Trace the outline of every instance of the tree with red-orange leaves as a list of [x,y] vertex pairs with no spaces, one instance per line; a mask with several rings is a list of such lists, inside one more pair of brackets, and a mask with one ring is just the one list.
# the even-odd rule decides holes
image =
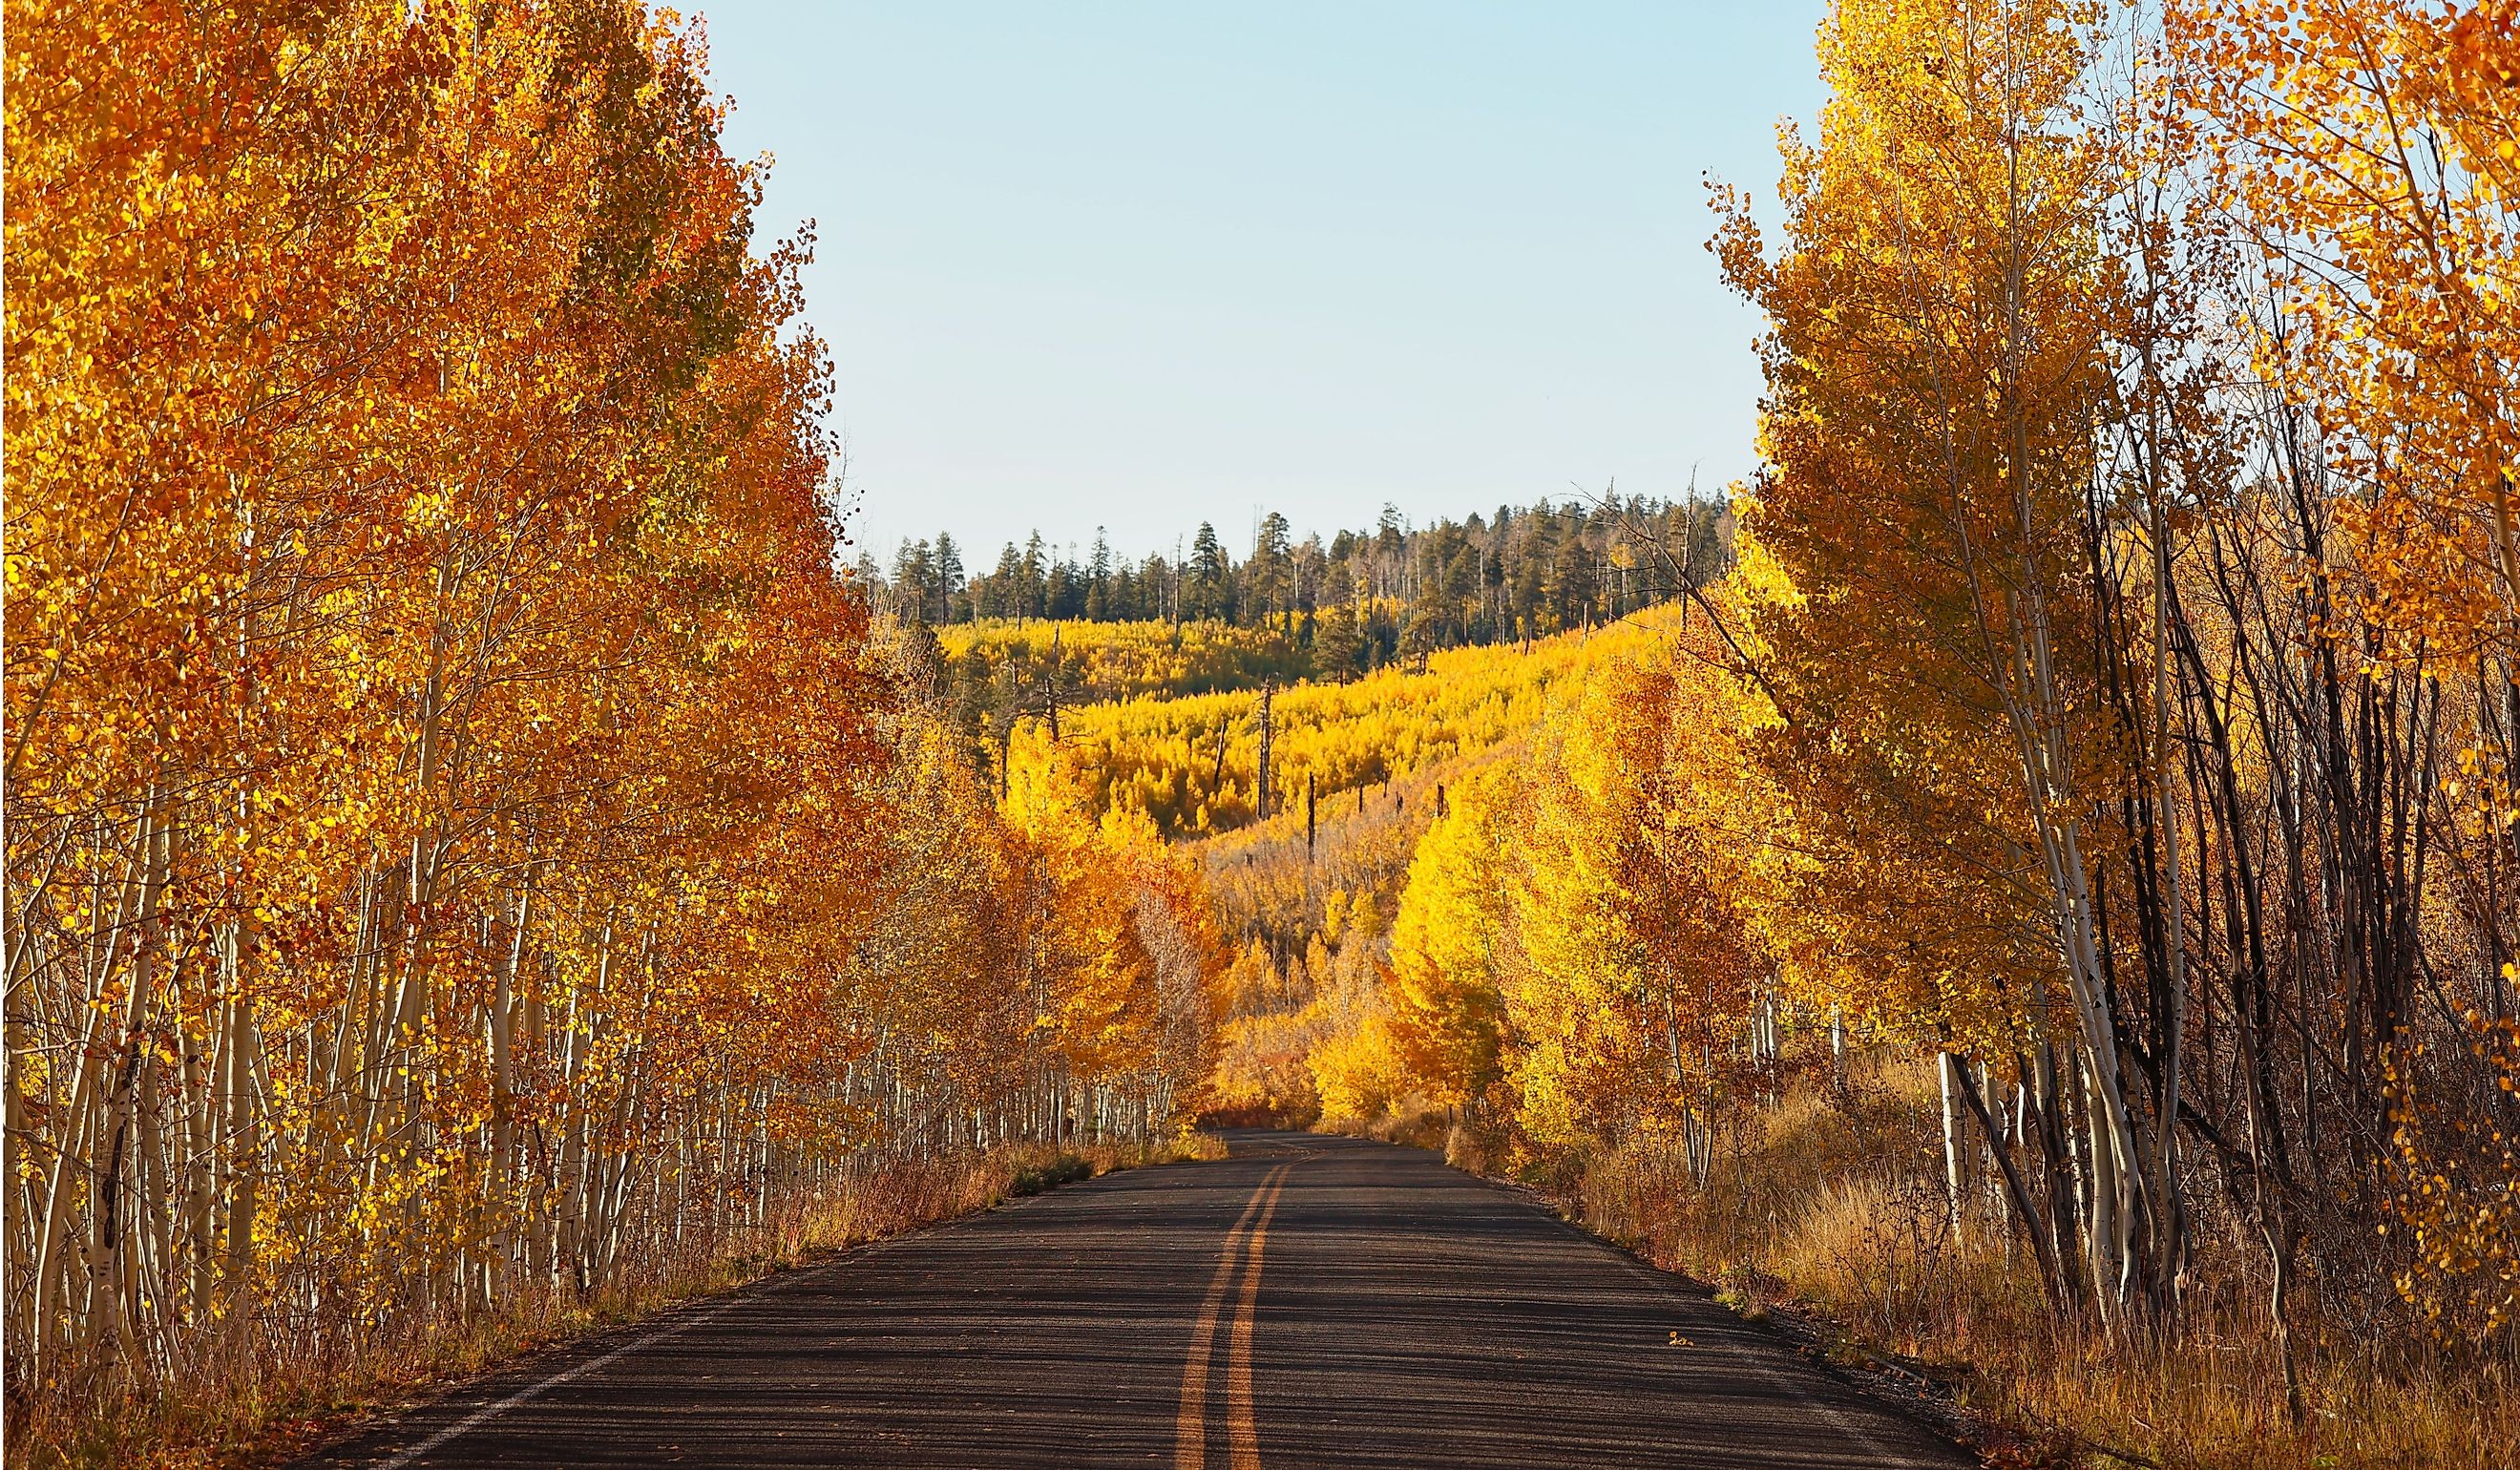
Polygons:
[[891,750],[876,718],[898,694],[867,657],[864,600],[835,572],[820,349],[792,334],[801,247],[753,250],[754,177],[723,154],[697,32],[611,1],[230,7],[13,0],[8,9],[7,465],[8,1331],[12,1386],[177,1383],[218,1354],[287,1339],[306,1353],[708,1251],[805,1199],[880,1130],[852,1070],[863,1032],[844,979],[884,879],[870,843]]

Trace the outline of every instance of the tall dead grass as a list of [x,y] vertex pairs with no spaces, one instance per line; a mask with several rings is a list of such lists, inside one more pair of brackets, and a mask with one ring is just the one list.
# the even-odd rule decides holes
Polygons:
[[1860,1067],[1845,1090],[1812,1084],[1740,1120],[1722,1140],[1707,1188],[1695,1189],[1679,1156],[1641,1146],[1586,1161],[1549,1181],[1582,1223],[1658,1265],[1716,1284],[1725,1302],[1752,1316],[1780,1309],[1800,1315],[1842,1361],[1888,1360],[1942,1384],[1979,1426],[1990,1465],[2136,1464],[2197,1470],[2352,1470],[2356,1467],[2497,1467],[2520,1465],[2520,1398],[2507,1360],[2452,1363],[2416,1336],[2377,1334],[2307,1301],[2295,1319],[2306,1416],[2292,1420],[2253,1242],[2200,1229],[2187,1317],[2177,1337],[2130,1344],[2048,1310],[2026,1250],[1992,1207],[1954,1225],[1941,1181],[1931,1068],[1916,1062],[1878,1060]]
[[8,1463],[31,1467],[201,1467],[276,1461],[346,1423],[487,1369],[501,1360],[861,1245],[959,1217],[1052,1183],[1146,1165],[1223,1156],[1223,1144],[1207,1135],[1147,1145],[1010,1145],[981,1154],[871,1159],[824,1196],[788,1200],[759,1226],[710,1240],[582,1292],[557,1284],[494,1314],[450,1314],[323,1353],[292,1352],[286,1334],[238,1335],[238,1345],[184,1381],[123,1387],[109,1395],[65,1393],[9,1403]]

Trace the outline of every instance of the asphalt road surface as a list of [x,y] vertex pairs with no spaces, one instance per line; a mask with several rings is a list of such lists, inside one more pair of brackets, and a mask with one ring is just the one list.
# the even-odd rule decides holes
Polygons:
[[1678,1282],[1418,1150],[1304,1134],[1234,1133],[1230,1160],[1122,1172],[841,1257],[526,1362],[300,1461],[305,1466],[1417,1466],[1958,1467],[1975,1459],[1868,1400]]

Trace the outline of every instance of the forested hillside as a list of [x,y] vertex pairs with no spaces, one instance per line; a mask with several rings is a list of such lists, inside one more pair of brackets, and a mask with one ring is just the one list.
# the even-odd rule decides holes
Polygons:
[[1258,521],[1241,556],[1206,522],[1170,557],[1155,553],[1135,563],[1114,555],[1102,528],[1085,557],[1053,548],[1035,530],[1021,549],[1008,542],[993,572],[968,575],[950,534],[900,546],[887,574],[862,557],[860,576],[883,587],[886,603],[905,620],[943,624],[980,620],[1200,623],[1279,631],[1311,651],[1310,668],[1322,678],[1337,679],[1436,648],[1508,642],[1602,624],[1673,599],[1721,575],[1728,562],[1732,516],[1723,498],[1673,502],[1631,497],[1513,507],[1414,529],[1388,505],[1371,529],[1307,534],[1299,543],[1287,518],[1272,511]]
[[1293,821],[1367,801],[1369,793],[1507,740],[1537,723],[1554,687],[1584,672],[1595,641],[1615,635],[1562,634],[1531,645],[1448,650],[1352,682],[1252,690],[1167,699],[1148,697],[1068,710],[1054,736],[1047,717],[1018,722],[1008,747],[1012,780],[1054,780],[1088,811],[1143,814],[1169,837],[1206,836],[1272,816]]
[[1064,707],[1148,695],[1196,694],[1301,681],[1317,672],[1312,653],[1299,638],[1274,626],[1239,627],[1220,622],[1079,622],[1021,619],[949,625],[937,630],[911,622],[909,635],[921,647],[921,666],[936,690],[962,708],[975,705],[999,723],[1025,712],[1047,717],[1054,704]]

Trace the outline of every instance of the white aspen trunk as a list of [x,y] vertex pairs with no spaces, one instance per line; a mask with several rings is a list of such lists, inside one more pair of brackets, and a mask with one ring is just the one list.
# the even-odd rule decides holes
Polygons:
[[1940,1112],[1950,1227],[1956,1239],[1965,1244],[1969,1238],[1969,1207],[1974,1188],[1973,1168],[1976,1143],[1966,1120],[1959,1069],[1968,1063],[1949,1050],[1938,1055],[1941,1103]]
[[[35,1263],[34,1231],[42,1209],[36,1169],[22,1166],[22,1139],[27,1138],[23,1091],[16,1076],[19,1059],[29,1054],[29,1036],[19,1006],[6,1007],[5,1051],[11,1075],[0,1083],[0,1109],[5,1109],[5,1125],[0,1125],[0,1189],[5,1189],[7,1265],[13,1280],[31,1281]],[[0,1328],[10,1342],[35,1344],[32,1291],[13,1291],[0,1309]],[[23,937],[27,919],[22,914],[10,935],[5,994],[22,995],[21,986],[31,983],[27,961],[33,953]],[[53,968],[49,960],[39,960],[30,968],[38,973]]]
[[1701,1194],[1709,1188],[1714,1158],[1714,1134],[1709,1120],[1692,1107],[1684,1111],[1682,1122],[1686,1161],[1692,1181]]
[[[2014,1225],[2016,1212],[2010,1188],[2005,1186],[1997,1153],[2016,1132],[2011,1100],[1998,1089],[1992,1063],[1980,1062],[1977,1068],[1977,1087],[1992,1125],[1981,1143],[1980,1176],[1986,1182],[1984,1194],[1991,1203],[1989,1214],[2002,1226]],[[2008,1261],[2015,1243],[2010,1228],[1998,1231]]]
[[224,1132],[229,1159],[223,1228],[224,1262],[220,1291],[231,1320],[242,1324],[244,1304],[250,1288],[261,1152],[259,1096],[253,1083],[259,1036],[250,1002],[241,993],[230,1000],[221,1063],[223,1099],[226,1107]]
[[158,958],[156,931],[171,858],[171,839],[158,791],[153,789],[149,811],[142,820],[140,898],[136,913],[123,1010],[99,1140],[103,1157],[90,1160],[99,1194],[89,1210],[88,1328],[106,1352],[108,1362],[132,1357],[139,1293],[125,1216],[142,1207],[137,1155],[141,1140],[134,1136],[137,1091],[145,1058],[142,1043],[151,1009]]
[[107,1024],[103,1011],[96,1005],[97,988],[91,984],[83,1010],[88,1022],[78,1052],[80,1061],[58,1137],[58,1151],[43,1198],[43,1222],[35,1254],[35,1285],[31,1314],[36,1328],[31,1341],[39,1362],[49,1349],[69,1347],[76,1341],[76,1322],[65,1318],[64,1310],[73,1291],[72,1263],[64,1257],[77,1196],[73,1191],[88,1153],[96,1094],[105,1057],[100,1033]]
[[383,1101],[392,1015],[399,1002],[398,995],[388,995],[386,977],[386,944],[402,927],[393,915],[397,906],[390,886],[397,875],[389,867],[375,873],[371,892],[366,895],[355,988],[357,1044],[342,1054],[339,1082],[346,1093],[345,1102],[356,1111],[357,1125],[341,1144],[351,1162],[372,1169],[374,1151],[371,1144]]
[[208,1319],[213,1288],[211,1243],[215,1202],[212,1181],[216,1097],[204,1050],[217,1045],[221,1008],[216,995],[232,986],[235,924],[224,925],[213,946],[224,984],[206,987],[202,1005],[202,1033],[198,1039],[189,1025],[177,1027],[179,1072],[178,1100],[181,1127],[180,1192],[184,1242],[189,1270],[173,1297],[180,1319],[192,1326]]
[[492,1085],[489,1204],[494,1214],[487,1260],[493,1297],[504,1288],[515,1249],[512,1220],[516,1205],[514,1027],[513,1008],[531,917],[531,870],[516,901],[513,939],[496,972],[487,1020]]
[[124,1271],[125,1313],[136,1333],[135,1356],[153,1378],[164,1370],[167,1360],[163,1350],[175,1325],[177,1282],[174,1273],[174,1214],[178,1204],[171,1186],[178,1165],[166,1154],[162,1108],[164,1103],[161,1070],[153,1054],[141,1060],[137,1108],[138,1141],[135,1163],[134,1246]]
[[2098,1069],[2087,1048],[2083,1058],[2082,1076],[2087,1090],[2085,1107],[2090,1141],[2092,1209],[2087,1233],[2087,1254],[2104,1314],[2114,1316],[2122,1298],[2129,1262],[2126,1251],[2124,1156],[2109,1121]]
[[2138,1150],[2119,1068],[2114,1015],[2108,1003],[2098,961],[2090,896],[2075,833],[2069,824],[2058,845],[2063,860],[2068,924],[2074,950],[2069,975],[2084,1032],[2082,1052],[2092,1132],[2094,1207],[2086,1223],[2091,1233],[2089,1254],[2095,1263],[2094,1284],[2104,1312],[2114,1323],[2122,1313],[2132,1279]]
[[[79,1063],[66,1112],[59,1126],[59,1147],[42,1202],[43,1221],[35,1249],[34,1348],[39,1362],[49,1349],[73,1349],[82,1341],[87,1318],[78,1300],[83,1281],[84,1257],[70,1245],[70,1231],[79,1207],[95,1208],[93,1155],[98,1130],[99,1095],[107,1088],[109,1013],[104,1004],[112,973],[114,951],[139,903],[142,884],[133,875],[144,868],[151,820],[146,813],[137,822],[121,881],[112,886],[111,922],[83,936]],[[90,896],[91,913],[109,913],[106,866],[100,862]],[[100,818],[95,829],[101,844],[108,829]]]
[[730,1173],[734,1152],[735,1099],[731,1081],[722,1079],[719,1091],[718,1130],[712,1170],[714,1190],[712,1217],[712,1234],[721,1243],[732,1231],[732,1180]]

